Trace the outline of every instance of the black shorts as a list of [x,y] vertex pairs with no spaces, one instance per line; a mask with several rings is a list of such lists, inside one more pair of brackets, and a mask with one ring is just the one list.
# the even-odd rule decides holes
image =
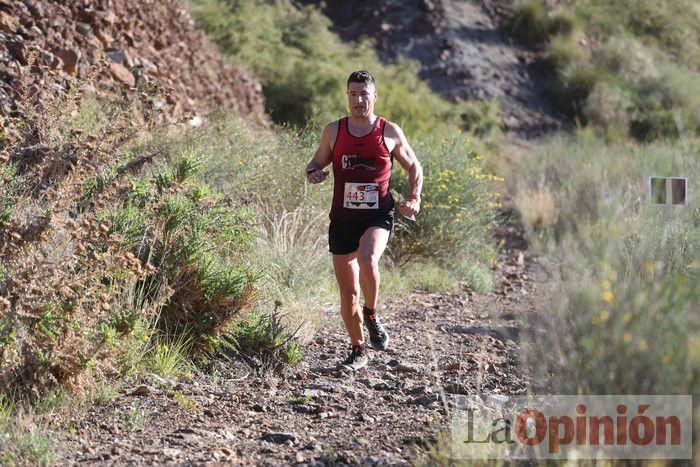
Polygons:
[[393,212],[378,214],[367,219],[346,221],[342,220],[331,220],[329,227],[329,251],[334,254],[348,254],[358,250],[360,239],[367,229],[371,227],[380,227],[389,231],[389,237],[390,239],[393,231],[394,217]]

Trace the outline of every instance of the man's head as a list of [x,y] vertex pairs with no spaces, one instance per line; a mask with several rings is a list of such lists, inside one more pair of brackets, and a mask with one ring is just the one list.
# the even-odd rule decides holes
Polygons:
[[374,79],[370,72],[361,69],[350,74],[347,81],[347,92],[350,111],[352,116],[363,118],[368,117],[374,113],[374,106],[377,96]]

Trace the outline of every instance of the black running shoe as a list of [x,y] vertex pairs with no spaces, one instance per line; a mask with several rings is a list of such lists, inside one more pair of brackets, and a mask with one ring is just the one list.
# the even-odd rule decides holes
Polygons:
[[380,322],[379,319],[374,310],[372,310],[364,306],[363,309],[364,323],[369,333],[371,343],[373,348],[377,350],[386,350],[388,345],[389,338],[388,334]]
[[368,365],[368,359],[366,349],[364,344],[359,344],[355,345],[352,345],[352,349],[350,355],[342,362],[341,367],[351,371],[356,371]]

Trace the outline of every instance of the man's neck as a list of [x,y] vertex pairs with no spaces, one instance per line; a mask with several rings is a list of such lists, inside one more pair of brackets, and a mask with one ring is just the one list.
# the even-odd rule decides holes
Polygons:
[[374,125],[375,122],[378,117],[373,113],[366,117],[357,117],[350,114],[348,122],[355,127],[363,128],[367,128]]

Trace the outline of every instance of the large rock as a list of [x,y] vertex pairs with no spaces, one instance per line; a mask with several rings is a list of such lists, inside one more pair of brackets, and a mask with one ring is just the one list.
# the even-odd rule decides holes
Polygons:
[[0,10],[0,29],[5,32],[13,34],[17,32],[18,24],[16,19],[4,12]]

